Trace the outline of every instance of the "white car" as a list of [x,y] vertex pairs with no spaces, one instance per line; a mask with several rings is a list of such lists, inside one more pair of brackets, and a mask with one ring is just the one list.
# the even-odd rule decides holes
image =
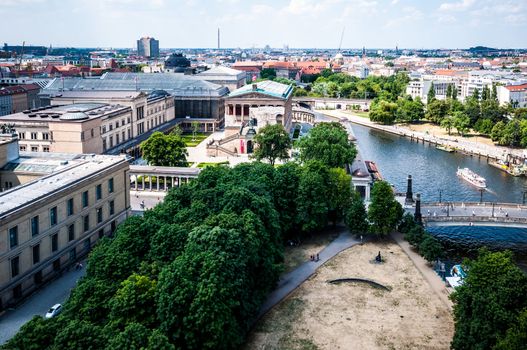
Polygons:
[[62,305],[60,304],[55,304],[49,309],[45,316],[46,319],[52,318],[56,316],[60,313],[62,309]]

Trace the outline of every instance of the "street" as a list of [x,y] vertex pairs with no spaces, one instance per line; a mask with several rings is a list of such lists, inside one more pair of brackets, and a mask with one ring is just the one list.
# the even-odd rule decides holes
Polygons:
[[15,309],[9,310],[0,317],[0,345],[3,344],[15,335],[22,325],[31,319],[35,315],[39,315],[44,316],[50,307],[57,303],[64,303],[70,293],[71,289],[76,286],[77,281],[85,274],[85,268],[78,270],[72,269],[66,272],[60,277],[52,281],[43,288],[32,295]]

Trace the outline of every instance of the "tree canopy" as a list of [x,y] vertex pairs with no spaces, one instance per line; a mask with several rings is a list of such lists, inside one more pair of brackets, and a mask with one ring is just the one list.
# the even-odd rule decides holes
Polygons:
[[370,229],[371,233],[379,237],[383,237],[387,235],[397,227],[403,216],[403,209],[400,203],[395,200],[394,191],[388,183],[384,181],[377,181],[374,184],[371,194],[371,202],[368,209],[368,217],[370,224]]
[[300,151],[300,159],[304,162],[312,160],[317,160],[321,162],[326,166],[332,168],[343,167],[347,164],[351,164],[355,158],[357,153],[355,146],[349,141],[347,132],[341,124],[336,122],[329,123],[321,123],[312,128],[309,134],[299,140],[297,146]]
[[185,143],[182,139],[180,134],[176,132],[176,133],[165,134],[161,132],[154,132],[148,139],[141,143],[140,147],[144,158],[149,164],[157,166],[170,166],[174,167],[181,166],[187,166],[186,158],[188,154]]
[[254,151],[253,156],[255,159],[260,160],[265,159],[273,166],[276,160],[276,159],[285,160],[289,158],[289,151],[291,147],[291,140],[288,134],[282,125],[283,124],[275,124],[271,125],[267,125],[259,129],[257,134],[254,138],[257,147]]

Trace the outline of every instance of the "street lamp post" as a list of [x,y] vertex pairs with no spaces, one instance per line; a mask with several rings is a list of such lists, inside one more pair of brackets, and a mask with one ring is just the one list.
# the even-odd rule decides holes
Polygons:
[[450,204],[448,202],[446,203],[447,205],[447,217],[449,217]]
[[484,189],[479,189],[480,193],[480,205],[483,201],[483,193]]
[[493,201],[492,206],[492,217],[494,217],[494,214],[495,204]]
[[442,189],[439,189],[439,203],[443,202],[442,201]]

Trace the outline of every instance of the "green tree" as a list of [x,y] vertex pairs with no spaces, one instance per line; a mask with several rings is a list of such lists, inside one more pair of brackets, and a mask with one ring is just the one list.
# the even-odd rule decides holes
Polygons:
[[11,349],[37,350],[44,349],[49,349],[53,345],[55,336],[59,330],[64,324],[62,318],[45,319],[40,316],[34,316],[31,320],[25,323],[20,329],[14,337],[4,344],[2,345],[2,349],[10,350]]
[[123,331],[118,333],[113,337],[111,339],[106,348],[106,349],[111,350],[139,350],[143,349],[148,346],[148,339],[152,332],[140,323],[129,323]]
[[359,194],[355,192],[352,197],[352,200],[346,211],[345,222],[351,233],[358,235],[361,234],[368,234],[369,224],[367,220],[367,212],[363,201]]
[[352,197],[351,180],[351,176],[347,174],[345,170],[341,168],[333,168],[329,170],[328,179],[328,188],[331,190],[327,191],[329,195],[327,199],[328,203],[328,213],[329,219],[333,222],[333,226],[336,226],[337,222],[343,219],[345,215],[345,209],[349,206]]
[[371,224],[370,228],[372,233],[380,237],[387,236],[391,231],[395,230],[403,215],[403,210],[401,204],[396,201],[392,187],[386,181],[379,181],[374,184],[371,194],[371,202],[368,211],[368,219]]
[[54,348],[59,349],[79,349],[94,350],[103,349],[107,341],[103,334],[103,330],[98,326],[84,320],[72,320],[67,325],[59,331],[55,338],[54,344]]
[[452,84],[449,84],[447,87],[446,93],[446,97],[447,99],[451,99],[452,97],[453,92],[452,88]]
[[451,133],[451,131],[455,124],[455,118],[452,116],[447,116],[441,120],[440,125],[441,127],[446,129],[449,136]]
[[462,136],[469,130],[470,123],[470,119],[466,113],[462,111],[455,111],[453,115],[453,126],[457,129],[458,133]]
[[455,333],[451,344],[452,348],[457,350],[472,349],[491,349],[499,339],[504,337],[506,333],[516,322],[520,313],[527,305],[527,275],[516,266],[511,252],[490,252],[486,250],[481,250],[477,259],[465,262],[468,268],[468,274],[463,284],[455,290],[451,297],[454,302]]
[[393,124],[396,119],[398,107],[397,103],[390,102],[382,100],[377,103],[372,103],[370,110],[369,116],[371,121],[377,122],[381,123],[385,125]]
[[327,199],[331,190],[327,185],[329,174],[328,168],[318,161],[310,161],[301,172],[298,189],[298,194],[296,207],[298,212],[297,214],[299,219],[302,231],[306,232],[310,232],[324,228],[327,224],[328,218],[329,205]]
[[191,123],[192,131],[192,140],[195,141],[196,139],[196,135],[199,130],[200,126],[200,123],[196,121],[194,121]]
[[448,115],[449,109],[449,104],[445,101],[435,99],[428,103],[426,112],[425,117],[430,121],[439,125],[443,119]]
[[402,122],[415,122],[420,120],[425,116],[424,106],[419,97],[414,100],[413,101],[409,95],[408,98],[402,98],[398,99],[397,103],[398,107],[396,113],[396,120]]
[[277,77],[275,69],[269,68],[265,68],[260,71],[260,78],[266,80],[264,79],[272,80]]
[[419,248],[425,237],[426,232],[425,231],[420,225],[415,225],[409,229],[405,234],[404,236],[407,241],[413,246],[417,248]]
[[429,90],[427,94],[427,104],[429,104],[436,99],[435,88],[433,81],[430,86]]
[[185,143],[178,134],[170,134],[166,135],[160,132],[154,132],[147,140],[142,142],[140,146],[143,156],[149,164],[157,166],[170,166],[174,167],[181,166],[187,166],[186,158],[188,154]]
[[441,243],[434,237],[430,233],[426,233],[423,238],[419,246],[419,252],[428,262],[432,262],[438,259],[443,253],[443,249]]
[[452,89],[451,97],[453,100],[457,100],[458,95],[458,91],[455,85],[454,85]]
[[492,131],[492,129],[494,125],[491,120],[487,119],[478,119],[474,126],[474,130],[475,130],[483,134],[490,135]]
[[500,122],[496,123],[492,129],[491,134],[491,139],[496,142],[500,143],[504,138],[506,125],[503,121],[498,121]]
[[502,337],[493,349],[496,350],[511,350],[522,349],[527,343],[527,309],[524,309],[518,317],[516,322],[508,329],[504,337]]
[[257,146],[252,156],[258,160],[267,159],[271,165],[275,164],[276,159],[285,160],[289,158],[289,151],[291,147],[291,140],[288,134],[282,125],[283,124],[276,124],[272,125],[267,125],[259,129],[258,133],[254,138]]
[[351,164],[355,158],[357,152],[353,143],[349,141],[347,132],[341,124],[334,122],[329,123],[321,123],[312,128],[308,135],[302,138],[298,142],[298,148],[300,151],[300,158],[303,162],[307,162],[311,160],[318,160],[328,167],[332,168],[339,167],[343,167],[347,164]]

